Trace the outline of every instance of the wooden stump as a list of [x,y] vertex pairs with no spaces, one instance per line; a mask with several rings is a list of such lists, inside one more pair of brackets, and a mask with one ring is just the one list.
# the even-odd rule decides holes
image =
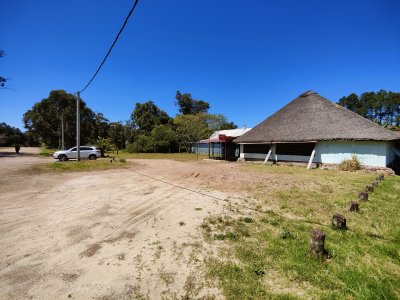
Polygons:
[[358,212],[359,210],[359,202],[355,201],[351,201],[349,204],[349,211],[354,212]]
[[368,185],[365,187],[365,191],[368,192],[373,192],[374,191],[374,187],[372,185]]
[[359,199],[363,201],[368,201],[368,192],[360,192],[359,195]]
[[311,255],[317,258],[322,258],[325,254],[326,252],[324,246],[325,239],[326,235],[320,230],[315,228],[311,230],[311,234],[310,251]]
[[334,214],[332,220],[332,224],[335,228],[340,229],[345,229],[346,227],[346,218],[342,215],[338,214]]
[[374,180],[372,184],[374,187],[378,186],[380,182],[379,180]]

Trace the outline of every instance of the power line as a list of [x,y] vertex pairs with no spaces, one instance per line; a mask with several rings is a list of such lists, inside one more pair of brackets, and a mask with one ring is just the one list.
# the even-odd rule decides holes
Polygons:
[[[201,195],[207,197],[214,199],[218,201],[222,201],[226,202],[227,199],[225,199],[209,194],[205,193],[189,188],[173,183],[154,177],[131,169],[127,167],[123,167],[126,169],[132,172],[137,174],[166,184],[174,187],[189,191],[193,193],[196,193]],[[230,204],[235,205],[242,208],[260,213],[260,210],[249,207],[245,205],[242,205],[238,203],[232,203]]]
[[111,52],[119,37],[127,23],[137,4],[139,0],[136,0],[133,5],[124,22],[115,39],[109,50],[104,58],[102,62],[96,71],[93,76],[83,89],[79,92],[81,93],[88,87],[97,75],[100,70]]

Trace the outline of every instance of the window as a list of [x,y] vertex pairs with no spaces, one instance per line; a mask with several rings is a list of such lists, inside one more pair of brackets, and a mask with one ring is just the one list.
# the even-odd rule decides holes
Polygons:
[[281,155],[293,155],[306,156],[310,156],[315,146],[315,143],[279,143],[277,144],[276,145],[276,154]]
[[246,153],[263,153],[267,154],[270,149],[270,145],[268,144],[244,144],[243,147],[243,152]]

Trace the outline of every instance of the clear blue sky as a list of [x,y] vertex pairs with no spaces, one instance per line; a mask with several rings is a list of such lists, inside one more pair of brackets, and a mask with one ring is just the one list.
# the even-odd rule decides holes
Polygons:
[[[278,1],[256,0],[243,1],[229,0],[141,0],[113,51],[99,75],[82,96],[90,108],[97,112],[101,112],[112,121],[127,120],[136,102],[151,100],[173,117],[177,112],[174,96],[177,90],[191,93],[195,99],[203,99],[211,104],[211,113],[222,113],[239,125],[254,126],[304,91],[313,90],[334,101],[345,95],[382,89],[400,91],[400,2],[380,0],[372,1]],[[9,78],[8,90],[0,90],[0,121],[22,129],[22,115],[35,103],[48,96],[51,89],[63,89],[72,93],[83,88],[103,58],[133,3],[126,0],[112,1],[84,0],[56,1],[52,0],[22,1],[3,1],[0,11],[0,49],[6,50],[7,56],[0,59],[0,75]]]

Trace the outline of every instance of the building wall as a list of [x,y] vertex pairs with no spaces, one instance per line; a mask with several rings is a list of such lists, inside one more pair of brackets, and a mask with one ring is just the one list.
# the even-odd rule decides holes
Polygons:
[[[392,142],[376,141],[322,141],[317,144],[315,156],[313,162],[339,164],[346,159],[350,159],[353,154],[357,155],[363,165],[369,166],[384,167],[394,160],[395,156]],[[276,160],[279,161],[287,161],[308,162],[310,158],[309,156],[288,155],[276,155],[272,147],[272,153],[268,161]],[[246,159],[253,159],[264,160],[267,154],[263,153],[243,153],[243,145],[240,145],[240,157]]]

